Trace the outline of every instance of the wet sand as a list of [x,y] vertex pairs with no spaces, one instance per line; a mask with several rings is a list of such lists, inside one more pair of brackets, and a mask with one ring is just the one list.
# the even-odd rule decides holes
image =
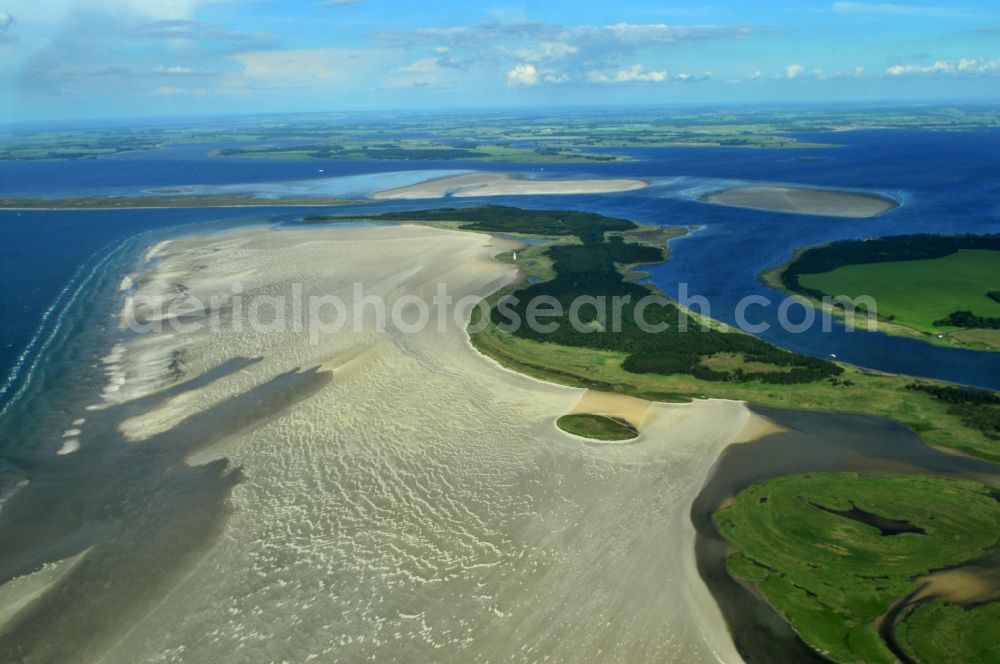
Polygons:
[[751,186],[735,188],[704,196],[702,200],[712,204],[765,211],[812,215],[852,218],[866,218],[875,217],[899,206],[896,201],[875,194],[774,185],[775,186]]
[[475,197],[521,195],[564,195],[610,193],[637,190],[649,186],[646,181],[635,179],[594,179],[544,180],[528,179],[505,173],[476,172],[468,174],[429,180],[412,185],[376,192],[371,198],[378,199],[429,199],[450,197]]
[[[152,661],[467,661],[658,662],[740,661],[718,607],[697,572],[690,509],[716,457],[751,418],[743,403],[722,401],[644,405],[641,438],[627,446],[589,445],[558,430],[553,421],[587,399],[583,390],[544,383],[501,368],[472,349],[462,324],[414,333],[341,330],[310,343],[308,329],[231,330],[233,283],[240,282],[246,308],[255,296],[338,295],[349,301],[355,281],[392,303],[405,295],[433,296],[440,281],[454,297],[486,295],[516,278],[514,269],[491,259],[514,244],[488,236],[411,226],[294,230],[253,230],[217,236],[182,238],[158,248],[148,274],[136,275],[133,301],[154,293],[175,299],[220,297],[223,332],[153,333],[125,338],[105,362],[111,384],[80,427],[80,449],[60,459],[55,477],[86,476],[86,485],[35,480],[0,511],[0,570],[40,598],[11,618],[0,634],[0,652],[53,660]],[[35,562],[67,560],[91,547],[80,560],[32,581]],[[64,515],[60,503],[94,507]],[[107,504],[121,505],[121,514],[107,515]],[[637,405],[598,399],[617,408]]]
[[637,429],[642,430],[648,423],[650,414],[654,411],[652,402],[625,395],[587,390],[580,400],[570,413],[575,414],[595,414],[624,420]]

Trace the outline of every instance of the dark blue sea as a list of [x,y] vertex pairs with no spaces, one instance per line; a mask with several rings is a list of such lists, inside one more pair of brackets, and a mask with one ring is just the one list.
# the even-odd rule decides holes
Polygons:
[[[301,194],[356,195],[421,178],[411,171],[506,170],[542,177],[631,176],[653,180],[654,186],[641,191],[610,195],[513,197],[448,201],[448,205],[501,204],[596,211],[645,223],[699,226],[699,230],[673,242],[671,260],[649,269],[652,281],[674,297],[685,283],[689,293],[709,298],[712,316],[733,324],[735,304],[747,294],[778,295],[756,280],[761,270],[787,260],[795,248],[840,239],[924,232],[1000,232],[1000,130],[954,133],[901,130],[876,130],[800,136],[805,140],[840,145],[834,149],[780,150],[670,148],[627,150],[635,161],[585,164],[511,164],[247,160],[209,157],[210,145],[183,145],[86,161],[54,162],[0,162],[0,196],[134,195],[157,188],[183,188],[206,193],[253,190],[262,195]],[[0,211],[0,408],[32,382],[32,391],[40,390],[68,369],[49,362],[100,304],[115,295],[113,286],[132,267],[145,246],[175,233],[290,220],[307,209],[197,209],[39,212]],[[852,362],[871,369],[944,379],[968,385],[1000,389],[1000,354],[938,348],[917,341],[876,334],[814,328],[800,334],[787,333],[777,324],[776,307],[754,309],[754,321],[772,324],[762,337],[791,350]],[[698,200],[703,193],[746,182],[777,182],[863,190],[893,196],[902,206],[878,218],[858,220],[771,213],[705,205]],[[442,201],[374,203],[335,211],[407,209],[441,206]]]

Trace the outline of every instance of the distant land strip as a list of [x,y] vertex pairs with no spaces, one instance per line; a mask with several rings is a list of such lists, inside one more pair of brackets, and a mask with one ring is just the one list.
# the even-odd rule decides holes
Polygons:
[[250,195],[186,195],[182,196],[131,196],[56,198],[0,198],[0,209],[25,210],[116,209],[238,207],[322,207],[344,205],[359,202],[354,200],[330,197],[295,197],[263,198]]

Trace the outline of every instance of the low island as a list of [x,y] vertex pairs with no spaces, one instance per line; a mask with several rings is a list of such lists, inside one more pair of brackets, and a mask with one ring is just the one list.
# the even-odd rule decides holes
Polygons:
[[[983,602],[974,588],[996,593],[985,568],[970,566],[965,572],[964,597],[952,587],[948,602],[940,598],[943,570],[963,565],[994,550],[1000,538],[1000,502],[996,493],[982,483],[917,475],[866,476],[849,473],[820,473],[782,477],[748,487],[714,517],[721,533],[738,549],[727,560],[730,574],[755,585],[805,640],[832,661],[884,663],[903,661],[940,662],[993,662],[998,653],[991,629],[1000,618],[1000,602]],[[932,626],[926,623],[935,617],[942,621]]]
[[448,177],[431,179],[415,184],[377,192],[372,197],[377,200],[388,199],[423,199],[451,197],[476,197],[522,195],[564,195],[610,193],[636,190],[646,188],[649,183],[638,179],[530,179],[507,173],[474,172]]
[[768,185],[764,186],[742,186],[707,195],[702,198],[703,202],[731,207],[744,208],[772,212],[851,218],[869,218],[878,216],[899,206],[896,201],[880,195],[870,193],[812,188],[788,185]]
[[579,437],[606,442],[621,442],[637,439],[638,431],[627,421],[598,414],[586,413],[576,413],[563,416],[557,419],[556,424],[561,430]]

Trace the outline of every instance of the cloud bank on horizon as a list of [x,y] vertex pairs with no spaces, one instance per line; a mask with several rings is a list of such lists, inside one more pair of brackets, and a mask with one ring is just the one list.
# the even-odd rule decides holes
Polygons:
[[1000,9],[993,0],[970,0],[963,4],[859,2],[749,3],[728,1],[709,7],[691,2],[658,8],[637,0],[623,0],[613,6],[587,0],[551,0],[521,8],[476,2],[421,5],[419,12],[399,0],[156,0],[0,0],[0,120],[253,112],[632,103],[799,101],[819,100],[990,99],[1000,87]]

